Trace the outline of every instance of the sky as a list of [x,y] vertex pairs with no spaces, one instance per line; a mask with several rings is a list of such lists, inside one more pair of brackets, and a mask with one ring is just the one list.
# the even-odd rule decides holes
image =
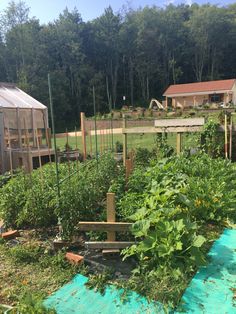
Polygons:
[[[170,0],[107,0],[24,0],[25,3],[31,8],[30,13],[30,17],[34,16],[39,19],[41,23],[47,23],[56,19],[59,15],[67,6],[69,10],[73,10],[75,6],[81,15],[83,20],[86,21],[91,20],[101,15],[104,11],[110,4],[114,11],[117,12],[125,5],[134,9],[148,5],[154,5],[162,7],[170,3],[176,4],[181,3],[191,4],[192,2],[196,2],[200,4],[207,3],[217,4],[221,6],[233,3],[236,3],[236,0]],[[0,0],[0,11],[5,10],[11,0]]]

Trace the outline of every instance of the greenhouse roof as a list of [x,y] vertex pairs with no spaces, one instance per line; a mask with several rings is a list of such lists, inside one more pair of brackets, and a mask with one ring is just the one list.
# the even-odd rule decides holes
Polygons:
[[12,109],[16,108],[29,109],[35,108],[33,109],[46,109],[46,106],[41,103],[29,95],[24,92],[20,89],[14,84],[10,83],[1,83],[0,81],[0,108],[7,108]]

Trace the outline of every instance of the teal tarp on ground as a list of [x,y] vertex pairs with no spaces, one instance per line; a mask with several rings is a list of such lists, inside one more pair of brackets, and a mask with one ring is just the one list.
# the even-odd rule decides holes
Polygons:
[[174,313],[186,313],[227,314],[236,313],[236,230],[232,230],[226,229],[222,235],[214,244],[209,252],[210,262],[206,267],[202,267],[193,278],[189,286],[186,290],[182,299],[184,303],[182,307]]
[[76,275],[72,281],[64,286],[48,298],[44,303],[48,308],[52,307],[56,310],[57,314],[100,314],[120,314],[124,313],[131,314],[145,314],[164,313],[162,306],[158,303],[149,303],[145,298],[140,296],[134,292],[130,292],[128,293],[126,302],[122,302],[121,295],[123,291],[115,289],[112,285],[107,287],[104,295],[102,295],[98,292],[86,288],[85,283],[89,279],[81,275]]

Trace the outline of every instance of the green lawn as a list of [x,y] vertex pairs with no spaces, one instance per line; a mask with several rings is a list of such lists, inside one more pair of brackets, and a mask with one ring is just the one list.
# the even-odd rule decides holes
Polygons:
[[[156,135],[154,134],[128,134],[128,150],[136,149],[141,147],[142,148],[147,148],[151,150],[155,147],[155,143]],[[102,152],[111,150],[112,146],[112,137],[109,133],[104,135],[97,135],[97,143],[98,151]],[[192,134],[184,134],[182,140],[182,148],[187,147],[196,147],[198,141],[197,140],[199,135],[191,133]],[[96,148],[95,140],[95,136],[87,136],[86,141],[87,149],[87,153],[94,155]],[[74,138],[76,137],[68,137],[68,142],[69,146],[75,149],[76,145],[81,152],[82,150],[82,138],[80,137]],[[67,137],[63,138],[57,138],[56,143],[60,150],[64,150],[67,142]],[[167,140],[169,145],[176,149],[176,134],[168,134]],[[114,150],[116,146],[115,144],[118,140],[122,145],[122,134],[113,134],[113,144]]]

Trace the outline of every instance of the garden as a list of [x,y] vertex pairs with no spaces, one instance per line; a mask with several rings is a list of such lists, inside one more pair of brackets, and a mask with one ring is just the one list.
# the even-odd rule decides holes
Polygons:
[[[199,267],[208,263],[207,254],[213,243],[220,235],[225,227],[233,228],[236,216],[236,165],[230,161],[220,157],[219,141],[213,139],[214,125],[209,125],[204,134],[204,143],[193,155],[187,148],[178,157],[166,142],[165,137],[157,138],[155,149],[138,148],[133,154],[134,164],[131,174],[127,177],[123,164],[115,159],[112,151],[85,162],[71,161],[59,164],[60,189],[58,191],[57,178],[54,162],[27,174],[20,170],[11,178],[3,176],[0,183],[0,217],[4,220],[6,227],[19,230],[21,236],[9,241],[0,238],[0,263],[1,274],[0,303],[14,306],[12,313],[54,313],[53,309],[43,308],[42,301],[78,273],[84,274],[90,278],[86,287],[103,293],[105,285],[111,284],[123,289],[125,301],[125,291],[135,291],[149,300],[159,301],[167,308],[175,308],[179,305],[182,295]],[[112,260],[107,266],[95,270],[90,264],[72,265],[65,260],[66,247],[56,251],[53,245],[53,239],[59,235],[68,243],[80,242],[80,248],[69,248],[75,252],[85,252],[84,241],[106,241],[106,232],[84,232],[80,230],[79,221],[106,221],[106,195],[109,191],[116,194],[116,221],[132,223],[131,231],[125,233],[117,232],[117,239],[123,241],[131,241],[135,243],[122,250],[117,260],[127,265],[125,272],[116,268],[116,261]]]

